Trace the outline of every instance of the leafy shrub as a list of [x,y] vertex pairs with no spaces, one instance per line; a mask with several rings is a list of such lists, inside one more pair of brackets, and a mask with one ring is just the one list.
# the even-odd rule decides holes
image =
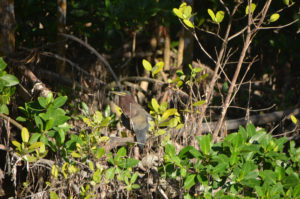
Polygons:
[[33,133],[29,141],[30,145],[38,141],[39,141],[50,147],[54,152],[64,148],[62,147],[65,141],[66,134],[72,126],[66,124],[70,117],[66,115],[66,111],[61,108],[67,101],[67,96],[61,96],[54,99],[52,93],[49,93],[47,97],[39,97],[37,101],[26,103],[24,107],[19,107],[19,110],[22,112],[23,116],[17,117],[16,121],[26,122],[26,124],[29,129]]
[[8,74],[7,73],[4,69],[5,69],[7,65],[1,57],[0,60],[0,113],[9,114],[9,111],[7,106],[10,102],[11,97],[13,96],[15,92],[15,87],[13,87],[19,83],[19,82],[17,78],[14,75]]
[[248,124],[247,128],[240,127],[238,132],[230,134],[221,142],[213,144],[211,135],[205,135],[197,138],[199,144],[200,150],[198,150],[192,146],[184,147],[177,155],[173,145],[168,143],[165,147],[164,164],[160,169],[162,176],[176,179],[184,189],[186,198],[191,198],[191,193],[193,193],[201,198],[218,198],[226,196],[230,198],[242,198],[246,197],[253,198],[296,198],[300,197],[299,173],[300,163],[300,148],[295,149],[295,142],[291,140],[288,152],[284,152],[284,148],[288,145],[288,139],[284,137],[277,139],[266,133],[264,129],[256,130],[253,124]]

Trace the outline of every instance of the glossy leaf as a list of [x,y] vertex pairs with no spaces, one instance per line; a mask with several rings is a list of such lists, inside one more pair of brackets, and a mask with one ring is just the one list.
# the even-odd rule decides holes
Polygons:
[[51,92],[49,92],[45,100],[46,105],[48,106],[53,100],[53,93]]
[[198,101],[192,104],[192,106],[201,106],[207,102],[204,100],[200,100],[202,101]]
[[225,11],[218,11],[216,14],[216,18],[215,18],[217,23],[221,23],[223,21],[225,13],[223,12]]
[[23,126],[21,133],[22,141],[26,143],[29,141],[29,133],[27,129],[28,128],[24,128]]
[[290,0],[283,0],[283,3],[288,6],[289,6],[290,2]]
[[157,114],[159,111],[159,107],[160,107],[156,99],[154,98],[152,98],[151,103],[152,107]]
[[178,17],[182,19],[183,19],[183,14],[179,9],[175,8],[173,8],[173,13]]
[[297,118],[293,115],[290,116],[292,122],[295,124],[297,124],[298,121]]
[[271,15],[269,21],[271,23],[277,21],[280,17],[281,16],[277,13],[275,13]]
[[114,178],[115,172],[115,168],[114,167],[110,167],[112,168],[107,169],[105,173],[106,182],[108,183],[109,182]]
[[[256,8],[256,4],[252,3],[251,4],[251,13],[253,13]],[[247,5],[245,10],[245,14],[248,15],[249,13],[249,5]]]
[[164,66],[164,62],[158,62],[152,69],[152,75],[154,76],[159,72],[161,71]]
[[212,138],[211,134],[207,134],[209,135],[198,136],[197,139],[200,146],[201,150],[203,154],[208,155],[210,151],[211,147],[211,142]]
[[20,82],[19,81],[14,75],[8,74],[4,74],[6,75],[0,76],[0,81],[3,81],[4,85],[4,86],[8,86],[8,87],[16,85]]
[[61,97],[57,97],[54,101],[53,104],[53,108],[58,108],[62,106],[66,103],[67,99],[67,96],[59,96]]
[[144,70],[150,71],[148,72],[152,71],[152,66],[150,62],[144,59],[143,59],[142,63],[144,68],[146,69]]
[[187,191],[188,190],[193,186],[194,186],[196,182],[195,183],[195,179],[196,175],[194,174],[189,175],[185,180],[184,183],[184,187]]
[[54,191],[50,191],[50,199],[59,199],[59,197]]
[[3,114],[9,115],[9,110],[6,104],[2,104],[1,106],[0,104],[0,113],[5,113]]
[[214,22],[216,21],[216,17],[214,13],[211,9],[208,9],[207,11],[211,18]]
[[3,59],[4,58],[0,57],[0,71],[2,71],[6,68],[7,64],[6,63]]
[[164,121],[169,118],[169,117],[177,114],[178,115],[177,109],[173,108],[171,109],[169,109],[164,112],[162,116],[161,121]]
[[195,27],[193,23],[188,19],[184,19],[183,21],[185,25],[186,25],[191,28],[194,28]]

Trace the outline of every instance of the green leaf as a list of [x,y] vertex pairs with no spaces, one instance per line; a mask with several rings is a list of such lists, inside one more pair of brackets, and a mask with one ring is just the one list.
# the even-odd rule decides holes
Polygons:
[[297,122],[298,122],[296,117],[292,114],[290,117],[291,121],[295,124],[297,124]]
[[256,130],[255,126],[251,123],[248,123],[246,127],[247,133],[249,137],[251,137],[255,135],[256,134]]
[[107,105],[105,109],[104,114],[105,117],[109,117],[111,114],[111,110],[109,105]]
[[283,3],[288,6],[289,6],[290,2],[290,0],[283,0]]
[[194,28],[195,27],[193,23],[188,19],[184,19],[183,21],[185,25],[186,25],[191,28]]
[[13,139],[12,144],[19,149],[21,149],[21,145],[18,141],[14,140]]
[[191,18],[192,8],[192,7],[188,5],[183,7],[183,13],[182,11],[183,15],[183,18],[188,20],[189,19]]
[[207,134],[209,135],[197,136],[197,139],[200,146],[201,150],[203,154],[208,155],[210,151],[211,147],[211,142],[212,138],[211,134]]
[[21,116],[18,116],[16,119],[16,121],[25,122],[26,120],[27,119]]
[[159,107],[160,107],[156,99],[154,98],[152,98],[151,103],[152,106],[155,112],[158,113],[159,111]]
[[9,115],[9,110],[6,104],[2,104],[1,106],[0,104],[0,113],[5,113],[3,114]]
[[197,175],[193,174],[191,175],[190,175],[185,179],[184,183],[184,187],[187,191],[188,190],[193,186],[195,185],[195,176]]
[[[256,8],[256,4],[252,3],[251,4],[251,13],[253,13]],[[249,13],[249,5],[247,5],[245,10],[245,14],[248,15]]]
[[45,131],[47,131],[51,129],[53,126],[54,120],[51,116],[51,118],[48,118],[50,119],[46,122]]
[[178,113],[177,109],[173,108],[171,109],[169,109],[164,112],[162,116],[161,121],[165,121],[167,119],[171,116],[177,114],[178,114]]
[[193,197],[187,192],[188,193],[184,193],[184,199],[193,199]]
[[32,144],[36,142],[38,142],[36,141],[40,138],[41,134],[39,133],[33,133],[31,137],[30,138],[29,143]]
[[175,8],[173,8],[173,13],[178,17],[182,19],[183,19],[183,14],[179,9]]
[[288,188],[293,187],[299,184],[299,178],[296,174],[292,174],[287,177],[283,179],[283,184],[284,188]]
[[141,186],[137,184],[133,184],[132,187],[134,189],[139,189],[140,187]]
[[74,150],[71,154],[72,157],[77,158],[81,158],[81,155],[80,154],[75,152]]
[[43,128],[43,122],[39,116],[38,115],[34,115],[34,118],[36,126],[40,129],[41,133],[44,129]]
[[[45,102],[47,107],[52,101],[53,99],[53,93],[51,92],[49,92],[47,96]],[[45,108],[45,107],[44,106],[44,108]]]
[[59,199],[58,195],[53,191],[51,191],[50,194],[50,199]]
[[216,22],[216,17],[214,13],[211,9],[208,9],[207,11],[213,21]]
[[192,104],[192,106],[201,106],[207,102],[205,100],[201,100],[199,101],[198,101]]
[[136,180],[138,176],[138,174],[139,173],[135,172],[130,180],[131,185],[132,184],[135,183]]
[[278,13],[275,13],[271,15],[269,21],[270,23],[274,22],[278,20],[280,16]]
[[164,62],[158,62],[152,69],[152,75],[154,76],[159,72],[161,71],[164,66]]
[[122,147],[118,150],[117,155],[122,157],[126,156],[127,151],[125,147]]
[[27,129],[28,128],[23,127],[21,133],[22,141],[26,143],[29,141],[29,133]]
[[43,145],[45,144],[41,142],[35,142],[37,143],[33,143],[33,144],[29,146],[28,150],[31,150],[39,148]]
[[264,171],[260,171],[259,174],[261,176],[265,183],[266,183],[270,186],[271,185],[276,184],[276,173],[274,171],[270,170],[262,170]]
[[61,96],[57,98],[56,98],[53,103],[53,108],[55,109],[60,107],[64,105],[67,100],[67,96]]
[[96,154],[96,158],[98,159],[102,157],[105,153],[105,148],[101,147],[102,148],[98,148]]
[[14,75],[8,74],[4,74],[6,75],[0,76],[0,81],[3,81],[5,87],[6,86],[8,87],[16,85],[20,82],[19,81]]
[[47,104],[46,103],[46,99],[43,97],[38,97],[38,101],[41,107],[46,108]]
[[221,23],[223,21],[225,13],[223,12],[225,11],[218,11],[216,14],[216,21],[217,23]]
[[146,70],[150,72],[151,70],[152,72],[152,66],[150,62],[144,59],[142,61],[143,66],[145,69]]
[[94,171],[93,177],[93,181],[97,182],[95,183],[100,183],[101,181],[101,175],[102,177],[100,169],[97,169],[95,173]]
[[126,168],[124,169],[131,168],[137,166],[137,165],[139,162],[139,160],[132,158],[128,158],[121,162],[119,166],[122,168]]
[[2,71],[6,68],[7,64],[6,63],[3,59],[4,58],[0,57],[0,71]]
[[107,169],[105,173],[106,182],[108,183],[109,182],[114,178],[115,172],[115,168],[114,167],[110,167],[112,168]]
[[294,187],[293,194],[294,198],[299,198],[300,196],[300,184],[298,184],[298,185]]
[[81,102],[81,106],[85,115],[89,115],[89,109],[85,102]]

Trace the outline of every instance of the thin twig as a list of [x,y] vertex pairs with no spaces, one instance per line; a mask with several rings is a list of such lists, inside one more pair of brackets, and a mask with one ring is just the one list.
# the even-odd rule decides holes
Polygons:
[[103,63],[110,72],[112,75],[117,84],[117,86],[118,86],[121,91],[122,89],[121,85],[116,75],[112,69],[110,65],[105,59],[105,58],[98,53],[95,48],[92,47],[92,46],[78,38],[72,35],[62,33],[58,34],[61,35],[65,37],[73,40],[79,43],[84,46],[97,56]]

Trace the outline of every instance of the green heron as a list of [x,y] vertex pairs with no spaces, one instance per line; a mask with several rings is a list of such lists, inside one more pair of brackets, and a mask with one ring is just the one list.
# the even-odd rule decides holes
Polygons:
[[[146,134],[150,126],[149,121],[150,119],[151,121],[151,116],[137,103],[136,102],[133,97],[130,93],[126,91],[124,92],[118,92],[114,91],[110,93],[112,93],[118,95],[119,95],[119,104],[124,116],[122,120],[124,126],[131,130],[132,129],[136,136],[136,139],[138,143],[140,149],[144,149],[143,148],[146,142]],[[129,123],[130,125],[127,124]]]

